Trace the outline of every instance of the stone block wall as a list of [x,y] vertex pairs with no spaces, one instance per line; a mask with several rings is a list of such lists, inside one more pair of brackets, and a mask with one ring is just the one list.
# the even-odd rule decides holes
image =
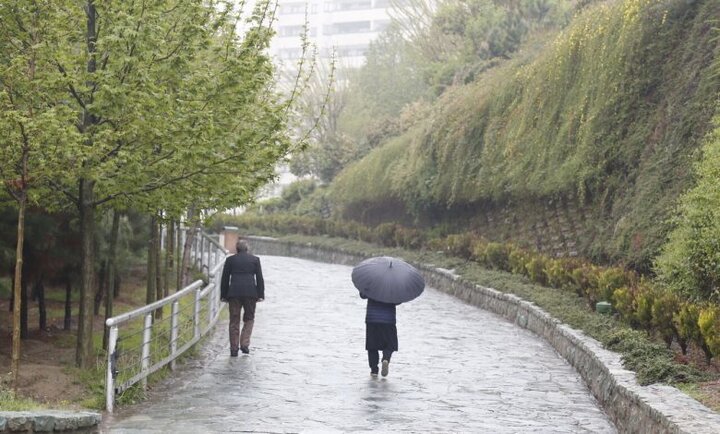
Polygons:
[[[528,329],[544,339],[577,370],[593,394],[622,433],[684,433],[713,434],[720,433],[720,416],[675,388],[663,385],[640,386],[635,379],[635,374],[623,368],[620,356],[603,348],[599,342],[563,324],[535,305],[516,296],[474,284],[449,271],[422,264],[415,264],[422,272],[429,286],[453,295],[471,304],[499,315],[521,327]],[[255,254],[299,257],[319,261],[353,266],[365,258],[376,254],[345,251],[341,249],[320,248],[311,244],[299,244],[263,237],[249,237],[251,249]]]

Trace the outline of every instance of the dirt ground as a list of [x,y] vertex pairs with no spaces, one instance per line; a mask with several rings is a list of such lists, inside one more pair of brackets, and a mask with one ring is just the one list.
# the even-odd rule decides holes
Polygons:
[[[51,323],[46,331],[38,331],[36,316],[31,316],[30,323],[29,338],[21,342],[21,356],[19,376],[19,395],[23,396],[52,407],[79,408],[79,403],[85,396],[85,389],[75,378],[69,370],[74,364],[75,350],[75,331],[62,331],[62,319],[59,324]],[[11,328],[12,315],[8,311],[8,301],[3,301],[0,306],[3,311],[2,320],[2,338],[0,342],[0,368],[3,382],[10,382],[12,337]]]
[[[79,382],[74,371],[78,308],[77,303],[73,302],[70,331],[63,330],[64,301],[64,288],[47,287],[46,292],[46,302],[48,314],[46,331],[39,330],[38,307],[36,302],[30,301],[28,315],[29,337],[21,342],[21,357],[19,387],[19,395],[36,401],[53,408],[81,408],[80,402],[87,397],[85,386]],[[0,298],[0,384],[7,387],[10,383],[12,338],[12,316],[8,298]],[[144,294],[138,295],[138,291],[143,291],[145,275],[143,270],[139,267],[124,277],[123,286],[119,297],[115,299],[116,312],[138,305],[138,300],[144,301]],[[93,326],[93,334],[103,333],[104,319],[101,315],[96,317]]]

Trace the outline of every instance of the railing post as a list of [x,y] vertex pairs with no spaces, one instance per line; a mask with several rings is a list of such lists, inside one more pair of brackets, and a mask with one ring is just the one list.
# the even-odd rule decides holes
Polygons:
[[[141,368],[144,373],[149,369],[150,363],[150,349],[151,331],[153,315],[152,312],[145,316],[144,325],[143,336]],[[142,384],[143,390],[147,390],[147,375],[145,375],[142,380]]]
[[207,257],[208,267],[208,275],[212,269],[213,263],[213,256],[212,258],[213,247],[212,243],[210,239],[208,239]]
[[[175,300],[172,304],[171,317],[171,327],[170,350],[170,355],[174,356],[177,350],[178,328],[179,302]],[[175,369],[175,361],[174,357],[170,364],[170,369],[173,370]]]
[[195,264],[198,269],[202,270],[202,258],[201,251],[202,241],[201,232],[198,228],[198,230],[196,230],[195,239],[196,247]]
[[193,318],[194,328],[194,335],[195,339],[199,339],[200,335],[200,305],[201,299],[200,297],[201,289],[195,290],[194,320]]
[[106,379],[106,408],[108,412],[112,413],[113,411],[115,392],[114,378],[115,374],[115,364],[116,366],[115,356],[118,334],[118,326],[112,326],[109,331],[108,342],[108,353]]
[[216,285],[217,275],[212,275],[210,278],[210,284],[212,285],[212,289],[208,293],[208,305],[210,309],[210,312],[208,324],[209,328],[212,324],[212,322],[215,317],[217,308],[215,302],[216,289]]

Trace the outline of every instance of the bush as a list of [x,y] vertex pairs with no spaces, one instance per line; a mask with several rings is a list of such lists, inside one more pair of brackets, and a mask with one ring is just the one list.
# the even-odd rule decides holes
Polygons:
[[624,286],[615,290],[613,294],[612,301],[613,306],[623,319],[633,327],[637,327],[637,323],[635,320],[636,303],[635,296],[635,292],[633,288],[628,286]]
[[509,260],[509,253],[507,248],[503,244],[497,243],[488,243],[485,250],[485,264],[490,267],[496,269],[506,271],[510,271]]
[[472,258],[474,254],[473,249],[478,239],[473,234],[467,233],[461,234],[453,234],[446,237],[446,252],[453,256],[459,257],[468,260]]
[[704,341],[710,352],[714,355],[720,355],[720,307],[715,305],[708,305],[701,309],[698,320],[698,324]]
[[649,287],[643,283],[637,285],[636,300],[636,311],[634,315],[637,326],[646,330],[652,330],[652,307],[656,298],[655,292]]
[[527,274],[531,280],[541,285],[547,285],[546,265],[547,267],[546,261],[543,256],[539,255],[534,255],[526,265]]
[[616,289],[632,284],[631,280],[624,269],[613,267],[611,268],[606,268],[598,273],[597,286],[595,296],[599,301],[611,301],[613,294]]
[[375,242],[381,245],[388,247],[395,247],[395,237],[396,225],[392,223],[383,223],[376,227],[375,230],[376,237]]
[[546,261],[545,272],[547,279],[547,284],[554,288],[563,289],[571,288],[573,286],[572,271],[576,268],[576,264],[573,261],[565,259],[550,259]]
[[659,333],[669,349],[674,339],[677,339],[684,353],[686,352],[686,342],[680,338],[676,328],[673,323],[673,317],[679,312],[680,306],[680,300],[676,295],[668,291],[665,291],[657,295],[651,307],[651,314],[652,318],[651,323],[654,330]]
[[527,275],[526,263],[529,261],[530,254],[527,252],[517,248],[512,248],[508,256],[508,265],[511,273],[518,274]]
[[699,325],[700,307],[693,303],[687,302],[682,304],[678,312],[673,318],[673,323],[678,331],[678,335],[686,342],[692,342],[702,349],[705,355],[706,360],[709,364],[712,354],[709,348],[706,344]]

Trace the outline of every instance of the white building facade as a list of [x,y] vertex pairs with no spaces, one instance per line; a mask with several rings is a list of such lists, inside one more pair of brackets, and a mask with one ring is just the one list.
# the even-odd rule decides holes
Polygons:
[[271,47],[271,54],[287,68],[294,68],[302,54],[301,39],[307,13],[308,35],[310,42],[317,46],[319,59],[327,62],[335,51],[336,63],[339,68],[356,68],[363,65],[369,44],[389,25],[390,19],[388,12],[391,0],[310,0],[306,1],[288,0],[278,0],[278,9],[275,26],[277,33]]

